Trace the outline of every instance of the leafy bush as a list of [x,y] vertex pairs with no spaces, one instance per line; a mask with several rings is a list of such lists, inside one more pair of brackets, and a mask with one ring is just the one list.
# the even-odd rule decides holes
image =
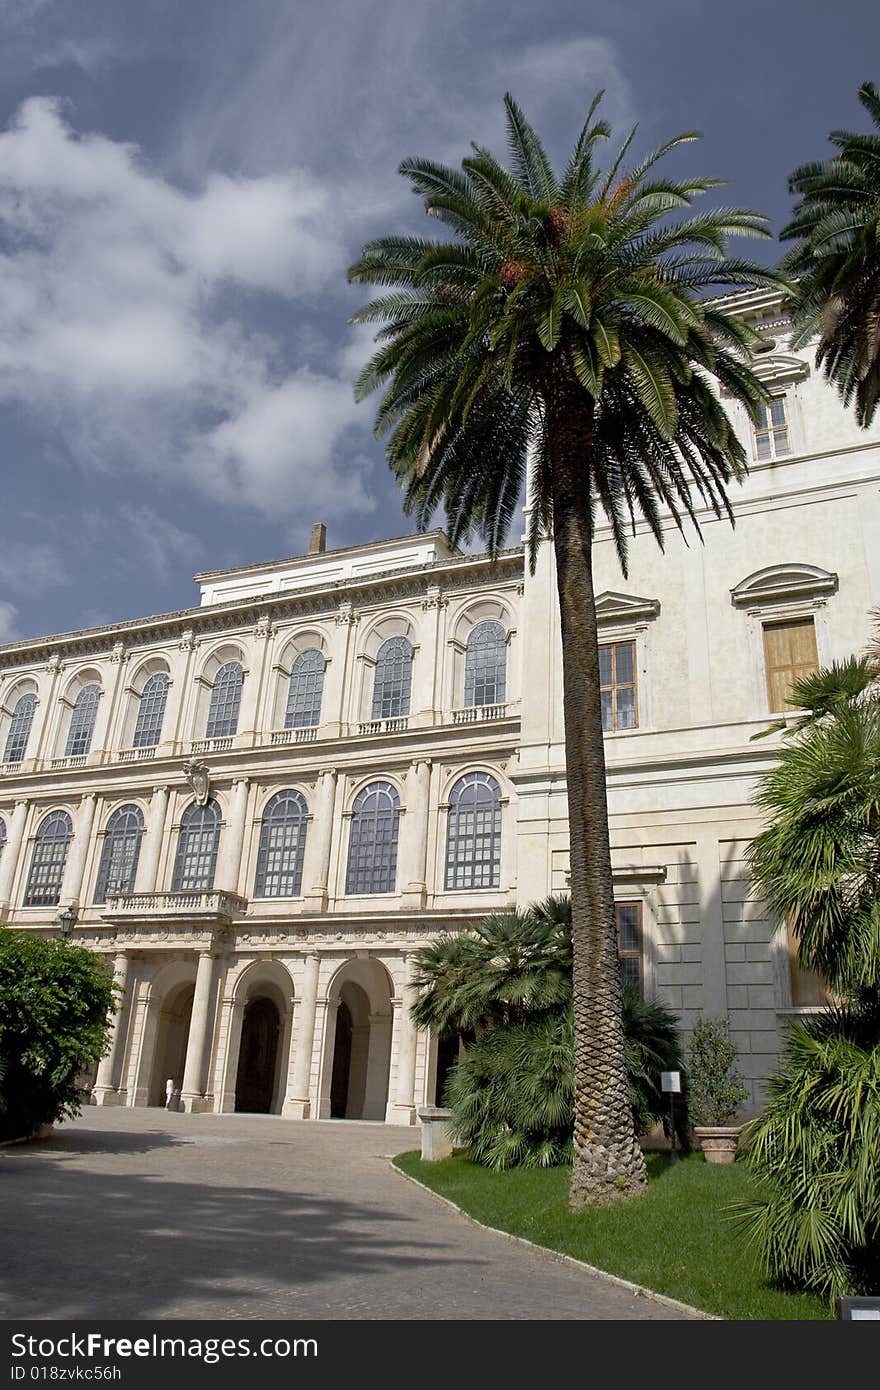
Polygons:
[[768,1083],[770,1099],[762,1115],[749,1126],[749,1166],[765,1185],[761,1200],[737,1209],[736,1220],[754,1245],[768,1274],[784,1286],[808,1289],[829,1297],[847,1293],[876,1293],[880,1284],[880,1032],[877,1003],[873,1008],[840,1008],[788,1029],[780,1072]]
[[[443,1098],[453,1112],[452,1133],[478,1163],[499,1169],[512,1165],[548,1166],[572,1159],[573,1106],[572,949],[570,899],[552,896],[523,912],[489,915],[474,932],[443,937],[417,954],[415,981],[422,992],[411,1012],[418,1025],[468,1037],[464,1052],[451,1069]],[[642,1000],[636,990],[626,988],[623,995],[625,1051],[630,1096],[637,1132],[643,1132],[668,1115],[668,1101],[660,1089],[660,1070],[681,1068],[681,1054],[675,1016],[661,1005]]]
[[109,1016],[114,1010],[113,986],[99,958],[87,950],[61,941],[49,941],[0,927],[0,1055],[3,1065],[3,1106],[0,1110],[0,1138],[28,1137],[42,1125],[78,1113],[82,1100],[75,1083],[79,1073],[97,1061],[107,1049]]
[[748,1091],[735,1065],[739,1052],[730,1038],[728,1020],[701,1018],[696,1023],[692,1031],[688,1054],[688,1081],[689,1111],[691,1122],[697,1126],[715,1127],[727,1125],[748,1097]]
[[872,655],[823,670],[795,685],[793,701],[805,711],[789,734],[777,767],[760,782],[757,800],[771,822],[753,844],[750,855],[757,887],[779,916],[793,924],[801,966],[820,972],[841,1003],[790,1029],[784,1042],[781,1069],[767,1084],[770,1100],[762,1116],[749,1127],[748,1164],[764,1183],[763,1199],[740,1208],[736,1218],[754,1244],[769,1275],[784,1283],[832,1295],[877,1291],[880,1286],[880,905],[880,643]]

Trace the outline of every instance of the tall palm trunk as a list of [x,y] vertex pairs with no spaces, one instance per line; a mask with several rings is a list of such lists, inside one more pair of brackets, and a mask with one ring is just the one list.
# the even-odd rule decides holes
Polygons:
[[612,885],[599,674],[598,634],[594,600],[587,460],[592,438],[592,412],[585,413],[582,395],[574,411],[548,405],[545,420],[553,504],[553,530],[561,624],[573,944],[574,1074],[574,1162],[570,1199],[573,1206],[630,1195],[645,1185],[647,1172],[634,1130],[625,1070],[620,977]]

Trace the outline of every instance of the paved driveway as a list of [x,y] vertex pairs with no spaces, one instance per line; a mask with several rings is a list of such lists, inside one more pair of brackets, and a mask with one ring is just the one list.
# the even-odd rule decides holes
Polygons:
[[192,1116],[150,1109],[89,1108],[48,1143],[0,1149],[0,1217],[6,1254],[0,1264],[0,1318],[102,1318],[597,1319],[663,1319],[685,1316],[478,1229],[388,1168],[388,1156],[417,1145],[417,1130],[347,1122],[295,1122],[274,1117]]

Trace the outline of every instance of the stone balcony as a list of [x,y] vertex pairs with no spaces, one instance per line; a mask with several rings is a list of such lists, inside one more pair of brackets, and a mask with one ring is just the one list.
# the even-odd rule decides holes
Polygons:
[[149,893],[108,894],[103,918],[117,922],[154,922],[159,921],[197,923],[222,926],[231,924],[232,920],[247,913],[248,900],[223,889],[198,892],[178,891],[157,891]]
[[452,723],[458,725],[469,724],[505,718],[507,714],[507,706],[504,702],[498,704],[473,706],[452,710]]

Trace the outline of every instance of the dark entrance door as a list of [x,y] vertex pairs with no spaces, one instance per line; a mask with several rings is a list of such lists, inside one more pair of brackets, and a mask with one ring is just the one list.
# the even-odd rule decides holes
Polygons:
[[352,1019],[350,1011],[344,1002],[340,1002],[337,1011],[335,1039],[331,1085],[331,1118],[342,1118],[346,1117],[351,1065],[352,1041]]
[[236,1086],[235,1108],[237,1112],[267,1113],[271,1111],[274,1088],[280,1020],[277,1007],[270,999],[263,997],[248,1002],[243,1019]]

